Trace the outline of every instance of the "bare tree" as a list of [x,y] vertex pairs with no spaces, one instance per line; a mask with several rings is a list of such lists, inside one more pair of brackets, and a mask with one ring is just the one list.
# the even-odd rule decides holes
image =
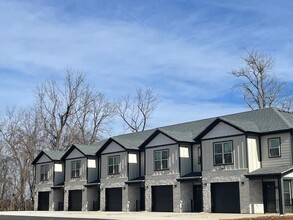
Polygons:
[[136,96],[132,99],[128,96],[123,97],[121,100],[116,103],[116,109],[117,113],[121,118],[124,122],[126,126],[126,130],[130,130],[132,132],[136,132],[145,130],[148,126],[149,120],[156,107],[158,103],[158,95],[150,88],[138,88],[136,92]]
[[40,123],[35,120],[34,109],[21,109],[11,108],[7,109],[5,117],[0,122],[1,126],[0,131],[0,137],[2,145],[4,149],[3,159],[6,163],[5,169],[8,169],[7,174],[3,173],[9,185],[10,198],[14,193],[15,207],[19,210],[25,210],[25,203],[27,192],[29,188],[31,199],[33,198],[34,185],[34,181],[31,167],[31,163],[39,150],[41,145],[40,142],[39,127]]
[[54,80],[49,81],[42,84],[37,88],[36,95],[36,103],[39,115],[43,125],[43,133],[48,145],[51,149],[58,150],[62,150],[74,142],[77,143],[90,144],[98,140],[103,132],[109,128],[109,122],[113,114],[113,105],[106,99],[104,94],[94,91],[85,81],[85,76],[81,73],[75,73],[68,69],[63,86],[59,84]]
[[246,65],[238,70],[231,71],[231,74],[236,77],[242,79],[242,82],[236,85],[240,90],[244,100],[248,106],[252,109],[261,109],[269,107],[278,107],[285,110],[290,110],[292,102],[292,98],[289,94],[286,89],[286,82],[282,82],[273,76],[272,72],[274,64],[274,59],[270,56],[261,53],[255,50],[247,51],[246,49],[246,54],[242,58]]

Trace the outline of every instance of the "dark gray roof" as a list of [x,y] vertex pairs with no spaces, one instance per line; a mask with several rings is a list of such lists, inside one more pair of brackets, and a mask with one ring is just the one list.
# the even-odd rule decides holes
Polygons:
[[291,165],[287,166],[283,166],[271,167],[266,167],[260,168],[254,171],[253,171],[246,175],[248,178],[251,177],[256,177],[269,176],[273,176],[275,175],[280,176],[288,173],[289,172],[293,171],[293,166]]
[[210,119],[206,119],[195,121],[183,123],[168,126],[157,128],[161,131],[165,133],[177,141],[188,142],[193,142],[193,139],[198,135],[210,124],[216,119],[214,118],[208,118]]
[[[270,132],[280,130],[284,130],[288,129],[293,128],[293,124],[289,123],[283,116],[282,118],[282,111],[279,110],[275,108],[268,108],[266,109],[262,109],[251,111],[234,114],[219,117],[242,129],[242,130],[247,131],[262,133]],[[293,121],[293,113],[289,113],[285,116],[289,118]]]
[[112,137],[112,139],[116,141],[127,149],[138,149],[139,146],[149,138],[152,134],[158,130],[164,133],[172,138],[177,141],[182,142],[193,142],[195,138],[203,132],[210,125],[216,120],[219,119],[229,123],[238,128],[246,132],[250,132],[263,133],[275,131],[280,130],[293,129],[293,114],[288,112],[284,112],[275,108],[268,108],[266,109],[262,109],[244,112],[216,117],[206,119],[183,123],[160,127],[156,129],[153,129],[135,133],[131,133]]
[[133,133],[126,134],[112,137],[113,140],[120,144],[127,149],[133,149],[137,150],[142,143],[156,130],[154,129],[150,129],[152,130],[149,130]]
[[90,145],[75,144],[73,145],[85,155],[88,156],[95,156],[97,152],[106,142],[106,140],[104,140],[99,142],[98,142],[94,144]]
[[65,151],[51,150],[44,150],[44,152],[50,159],[55,160],[61,160],[62,156],[64,155]]

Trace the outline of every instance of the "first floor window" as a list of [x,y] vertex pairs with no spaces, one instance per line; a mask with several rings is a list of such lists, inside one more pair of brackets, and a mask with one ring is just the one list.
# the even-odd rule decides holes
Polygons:
[[47,181],[48,179],[49,165],[41,165],[40,170],[40,180],[43,181]]
[[291,206],[292,204],[292,198],[291,185],[291,181],[284,181],[284,195],[285,205],[287,206]]
[[219,165],[232,164],[233,162],[233,146],[232,141],[227,141],[225,142],[220,142],[214,143],[214,165]]
[[161,170],[168,169],[168,162],[169,154],[169,150],[160,150],[158,151],[154,151],[154,160],[155,170]]
[[273,158],[274,157],[280,157],[281,155],[281,142],[279,137],[277,138],[272,138],[268,139],[268,143],[269,157]]
[[80,176],[81,161],[79,160],[75,161],[72,161],[71,164],[71,178],[79,178]]
[[118,155],[114,156],[109,156],[108,159],[108,173],[111,174],[119,174],[120,172],[120,156]]

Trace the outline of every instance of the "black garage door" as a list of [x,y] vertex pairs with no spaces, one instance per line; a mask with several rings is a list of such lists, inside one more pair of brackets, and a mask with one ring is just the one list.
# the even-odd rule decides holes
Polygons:
[[229,183],[212,183],[211,186],[212,206],[212,212],[217,213],[240,213],[240,208],[239,187],[239,182],[233,182]]
[[171,185],[169,186],[152,186],[152,211],[159,212],[173,212],[173,186]]
[[80,190],[70,190],[69,193],[69,211],[81,211],[82,209],[82,191]]
[[41,211],[48,211],[49,209],[49,192],[39,192],[38,195],[38,210]]
[[122,188],[107,188],[106,191],[106,211],[122,211]]

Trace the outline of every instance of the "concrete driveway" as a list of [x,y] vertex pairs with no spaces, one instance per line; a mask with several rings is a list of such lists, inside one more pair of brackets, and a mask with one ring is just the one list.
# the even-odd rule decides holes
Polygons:
[[56,218],[75,219],[73,218],[86,219],[108,219],[131,220],[160,220],[164,219],[181,220],[195,220],[193,219],[200,220],[217,220],[222,219],[245,218],[252,218],[260,216],[266,216],[262,214],[221,214],[199,213],[171,213],[149,212],[100,212],[102,211],[94,212],[68,212],[64,211],[56,212],[41,211],[37,212],[33,211],[16,211],[14,212],[0,212],[0,219],[4,219],[5,216],[22,216],[21,220],[22,219],[35,219],[29,217],[50,217],[50,219]]

